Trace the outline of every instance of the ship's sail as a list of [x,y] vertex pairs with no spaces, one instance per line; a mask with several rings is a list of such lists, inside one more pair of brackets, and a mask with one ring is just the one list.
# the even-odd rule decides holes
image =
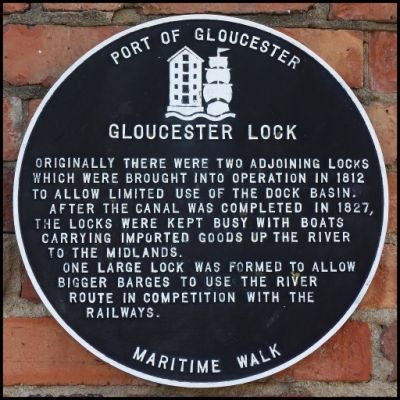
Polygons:
[[216,116],[221,115],[230,111],[229,108],[228,104],[222,101],[217,100],[208,104],[207,108],[207,112],[208,114]]
[[218,117],[226,114],[232,116],[229,112],[229,103],[232,99],[232,85],[230,82],[231,77],[230,70],[228,67],[228,57],[221,56],[221,53],[230,50],[223,48],[217,48],[217,56],[209,57],[209,68],[206,68],[206,79],[207,83],[204,84],[203,91],[203,96],[207,104],[207,115]]
[[225,83],[229,83],[231,78],[229,69],[210,69],[206,68],[206,79],[208,83],[219,82]]
[[209,57],[209,64],[210,68],[227,68],[228,64],[228,57],[216,56],[212,57]]
[[204,84],[203,95],[206,102],[210,102],[208,101],[213,100],[221,99],[229,103],[231,101],[232,97],[232,89],[231,84],[212,83],[210,84]]

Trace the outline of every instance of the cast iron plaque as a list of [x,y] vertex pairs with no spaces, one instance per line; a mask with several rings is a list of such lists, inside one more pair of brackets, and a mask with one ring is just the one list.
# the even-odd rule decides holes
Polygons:
[[29,126],[19,155],[15,180],[14,213],[17,238],[27,271],[40,297],[57,321],[82,345],[103,360],[124,371],[155,382],[188,387],[217,387],[247,382],[276,373],[302,359],[326,342],[347,320],[367,290],[378,265],[387,225],[387,187],[383,158],[374,130],[358,100],[340,77],[315,54],[286,35],[252,22],[223,16],[189,15],[152,21],[117,34],[94,48],[69,68],[46,95]]

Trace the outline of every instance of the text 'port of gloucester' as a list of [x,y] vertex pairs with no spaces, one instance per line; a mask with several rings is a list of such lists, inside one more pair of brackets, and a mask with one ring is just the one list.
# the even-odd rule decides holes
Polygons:
[[[226,46],[233,46],[237,45],[248,48],[275,59],[295,71],[297,65],[302,61],[298,56],[294,55],[288,50],[284,49],[280,46],[267,40],[263,40],[258,36],[249,34],[245,32],[240,32],[233,30],[228,30],[224,29],[214,30],[210,28],[205,29],[199,27],[194,30],[194,39],[198,41],[214,42]],[[151,39],[147,36],[131,42],[110,53],[111,58],[117,66],[120,62],[138,55],[145,51],[151,50]],[[178,42],[180,35],[180,29],[173,29],[167,36],[165,31],[160,34],[160,40],[163,45]]]

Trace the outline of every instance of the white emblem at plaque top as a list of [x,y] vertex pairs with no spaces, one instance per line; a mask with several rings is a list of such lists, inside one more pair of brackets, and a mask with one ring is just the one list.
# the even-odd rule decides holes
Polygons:
[[[167,60],[169,64],[169,105],[167,109],[166,117],[175,117],[184,120],[193,120],[197,118],[202,117],[212,121],[219,121],[229,117],[235,117],[234,113],[230,112],[229,104],[232,99],[232,84],[230,83],[231,75],[228,66],[228,57],[220,54],[229,50],[225,48],[217,48],[217,56],[210,56],[208,62],[208,68],[205,68],[205,77],[206,83],[203,84],[203,70],[202,65],[205,61],[189,48],[185,46],[173,55]],[[205,105],[202,104],[204,99]]]

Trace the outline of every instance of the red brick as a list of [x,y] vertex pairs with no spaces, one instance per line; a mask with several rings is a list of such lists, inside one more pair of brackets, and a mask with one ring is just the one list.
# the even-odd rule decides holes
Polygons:
[[50,85],[75,61],[89,50],[111,36],[127,28],[124,27],[73,27],[49,25],[28,26],[11,24],[4,27],[4,46],[3,55],[4,79],[14,85],[41,84]]
[[389,200],[389,216],[388,227],[387,232],[397,234],[397,172],[388,172],[387,175],[388,180]]
[[43,9],[47,11],[77,11],[92,10],[109,11],[113,11],[118,10],[122,8],[122,3],[43,3]]
[[361,88],[363,85],[363,33],[358,31],[346,30],[338,30],[291,28],[280,28],[278,30],[297,40],[312,50],[331,66],[346,82],[351,88]]
[[326,343],[319,349],[298,363],[276,375],[275,378],[279,380],[288,380],[293,379],[298,380],[333,381],[361,382],[370,380],[372,368],[371,339],[370,329],[367,323],[356,321],[349,321]]
[[3,14],[10,14],[16,12],[23,12],[29,9],[29,3],[3,3]]
[[31,301],[37,304],[39,304],[41,301],[36,291],[33,286],[27,273],[23,265],[22,266],[20,270],[21,270],[21,288],[20,297],[21,297],[29,301]]
[[41,103],[42,99],[32,99],[34,100],[30,100],[28,104],[28,121],[30,121],[32,119],[33,115],[35,112],[40,103]]
[[381,345],[382,343],[382,351],[385,357],[389,359],[393,363],[393,367],[391,375],[389,377],[390,380],[393,381],[397,380],[397,320],[392,322],[390,325],[385,327],[382,334]]
[[10,161],[14,161],[17,159],[20,146],[22,123],[22,100],[16,97],[7,97],[3,99],[3,160]]
[[396,308],[397,304],[397,245],[385,244],[377,271],[367,292],[360,305],[360,308]]
[[314,3],[140,3],[137,7],[141,13],[154,15],[161,14],[177,14],[204,13],[211,12],[229,14],[254,14],[258,13],[279,14],[288,14],[294,11],[307,11],[312,7]]
[[[4,352],[3,361],[4,373],[3,377],[5,385],[27,384],[32,385],[67,385],[90,384],[95,385],[118,384],[142,384],[146,382],[122,372],[102,362],[88,352],[65,332],[52,318],[5,318],[3,329]],[[367,324],[359,321],[350,321],[341,330],[322,347],[304,360],[276,376],[276,378],[283,380],[291,377],[300,380],[337,381],[365,381],[369,379],[371,374],[371,346],[370,331]]]
[[115,368],[98,359],[86,350],[68,334],[54,319],[46,317],[44,318],[9,318],[3,319],[3,342],[4,346],[3,363],[4,370],[3,377],[3,385],[10,385],[24,384],[31,385],[77,385],[81,384],[94,385],[125,384],[143,385],[147,383]]
[[397,91],[397,33],[389,32],[373,32],[371,35],[369,45],[369,83],[371,88],[377,92],[394,93]]
[[14,173],[15,169],[14,166],[8,165],[3,165],[3,232],[13,232],[14,230],[12,210],[13,181],[14,177]]
[[391,22],[397,21],[397,4],[393,3],[331,3],[329,15],[328,19],[351,20],[361,20]]
[[382,150],[384,156],[385,164],[390,165],[396,162],[397,158],[397,104],[391,104],[373,103],[366,107],[366,110],[376,131]]

